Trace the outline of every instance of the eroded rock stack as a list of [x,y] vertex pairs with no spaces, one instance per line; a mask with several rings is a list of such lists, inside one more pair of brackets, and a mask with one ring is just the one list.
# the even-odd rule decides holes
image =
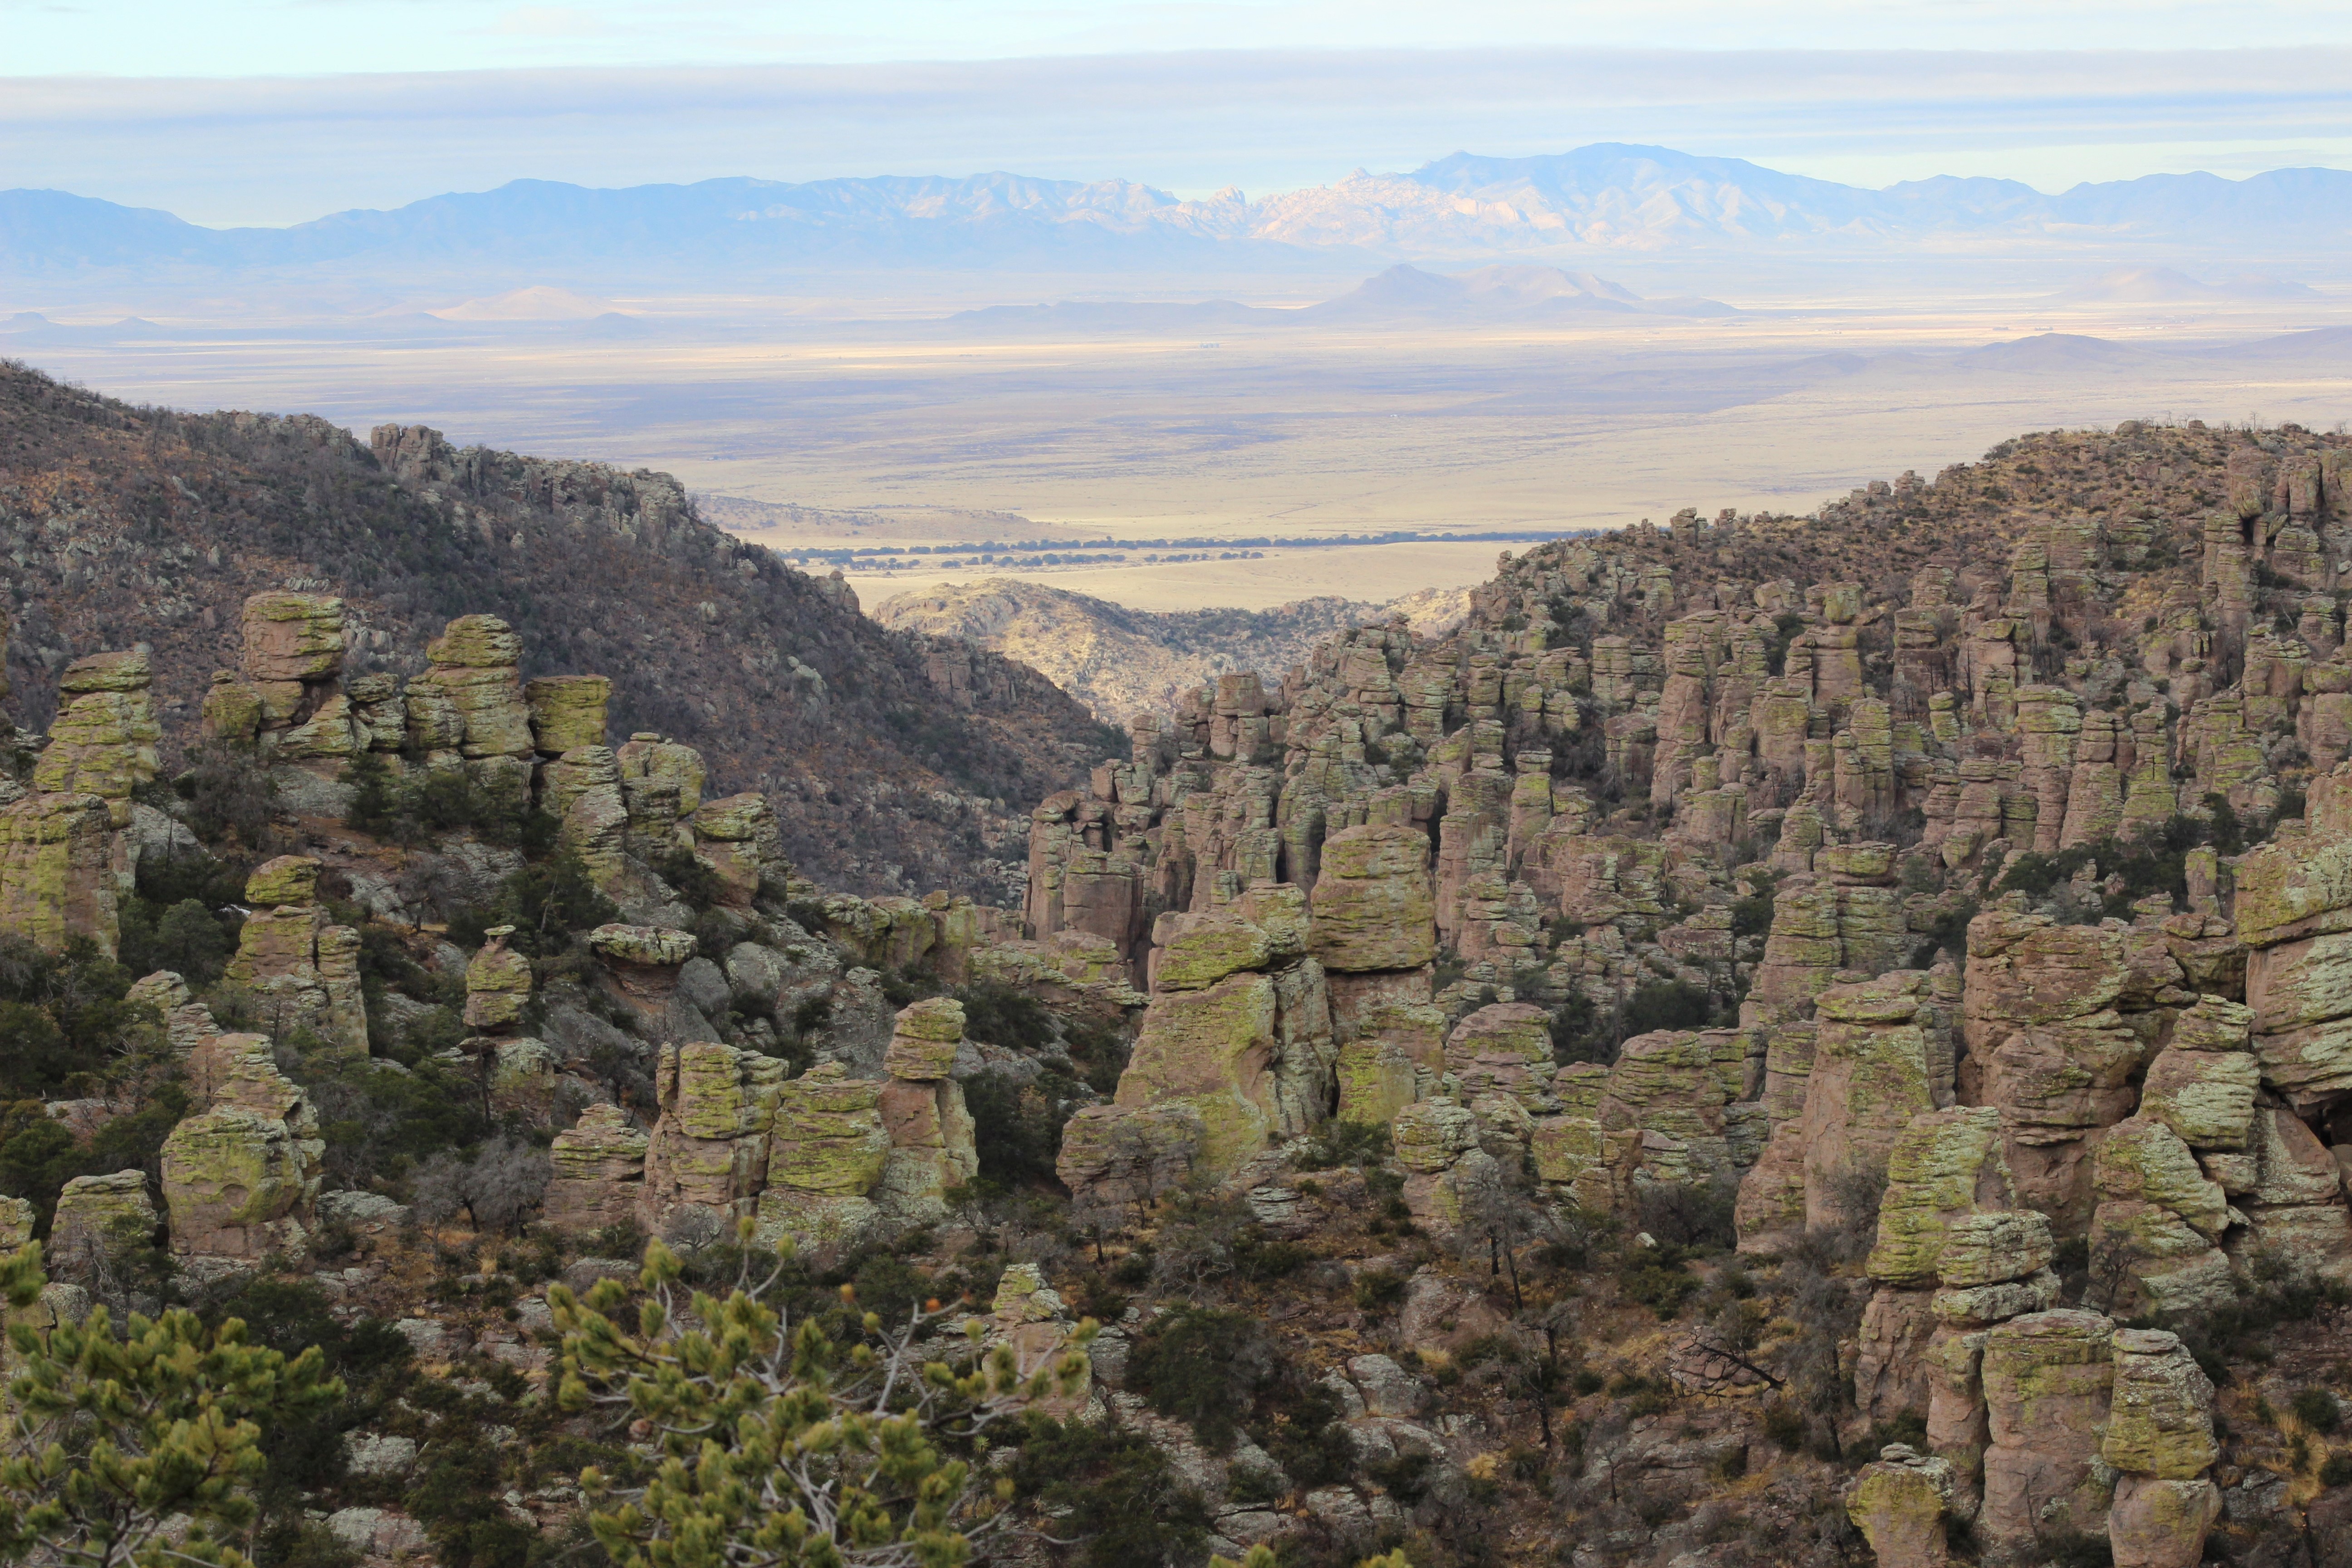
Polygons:
[[227,965],[226,981],[250,994],[255,1006],[279,1037],[303,1030],[329,1048],[360,1056],[368,1054],[368,1024],[359,967],[360,934],[351,927],[331,923],[320,901],[320,862],[306,856],[280,856],[257,868],[249,877],[245,895],[252,909],[240,932],[238,952]]

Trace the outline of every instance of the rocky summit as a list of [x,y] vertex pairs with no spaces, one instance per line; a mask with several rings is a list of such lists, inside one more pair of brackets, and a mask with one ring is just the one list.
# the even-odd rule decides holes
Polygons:
[[[727,552],[656,479],[452,450],[392,428],[365,448],[289,421],[184,421],[17,382],[20,451],[73,430],[75,463],[22,462],[1,491],[18,568],[0,791],[0,1187],[12,1246],[37,1239],[47,1292],[15,1310],[32,1329],[181,1304],[288,1350],[321,1346],[342,1384],[315,1426],[263,1445],[249,1546],[261,1562],[523,1566],[576,1550],[612,1478],[654,1484],[654,1381],[611,1406],[586,1398],[581,1300],[649,1335],[688,1312],[681,1379],[756,1328],[711,1295],[763,1279],[765,1299],[868,1354],[974,1347],[1009,1368],[1064,1366],[1069,1380],[1005,1384],[990,1424],[931,1434],[997,1485],[968,1561],[1125,1564],[2352,1565],[2352,439],[2133,422],[2004,442],[1979,463],[1873,484],[1808,516],[1678,517],[1516,555],[1425,636],[1391,617],[1335,633],[1286,671],[1226,669],[1025,799],[1020,875],[918,894],[835,880],[889,811],[982,828],[879,791],[835,803],[751,768],[754,604],[849,612],[762,557]],[[891,707],[999,681],[1029,712],[1066,716],[1035,676],[873,629],[792,701],[823,752],[793,765],[907,755],[939,707]],[[741,584],[672,624],[746,672],[658,704],[651,619],[558,627],[588,599],[442,605],[404,550],[520,563],[646,552],[603,593]],[[142,595],[141,647],[68,647]],[[315,534],[342,544],[345,584],[292,565]]]

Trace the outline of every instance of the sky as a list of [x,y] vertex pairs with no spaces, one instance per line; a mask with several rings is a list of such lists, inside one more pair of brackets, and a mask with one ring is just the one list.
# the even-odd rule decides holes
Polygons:
[[1997,0],[1649,0],[1638,5],[1566,0],[1264,0],[1004,5],[929,0],[755,4],[740,0],[592,0],[568,5],[480,5],[442,0],[0,0],[0,185],[67,189],[216,224],[279,223],[534,176],[609,185],[744,174],[777,179],[1007,170],[1059,178],[1129,178],[1192,195],[1236,184],[1254,194],[1336,180],[1355,168],[1406,169],[1456,150],[1517,156],[1601,141],[1648,142],[1870,185],[1938,174],[2007,175],[2042,187],[2200,168],[2232,175],[2310,163],[2352,168],[2352,5],[2285,0],[2234,5]]

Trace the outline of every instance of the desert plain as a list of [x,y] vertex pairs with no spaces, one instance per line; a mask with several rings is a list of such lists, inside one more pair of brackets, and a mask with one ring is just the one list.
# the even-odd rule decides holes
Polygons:
[[[1323,594],[1367,601],[1483,580],[1513,542],[1449,536],[1612,528],[1682,510],[1803,512],[1868,480],[1937,470],[2022,431],[2142,418],[2336,426],[2352,415],[2352,288],[2321,285],[2288,299],[2185,297],[2161,289],[2068,289],[2056,262],[1967,289],[1832,262],[1635,283],[1643,295],[1701,290],[1731,310],[1694,316],[1589,310],[1535,321],[1252,321],[1200,329],[1180,313],[1107,308],[1079,324],[976,308],[1051,300],[1105,281],[953,275],[893,279],[887,300],[835,280],[757,296],[586,299],[556,291],[355,315],[305,299],[280,310],[189,296],[122,321],[104,299],[0,298],[0,353],[135,402],[316,413],[359,429],[387,421],[432,424],[457,441],[675,471],[726,527],[820,566],[821,552],[864,551],[844,569],[864,600],[1011,570],[1139,609],[1257,608]],[[1120,281],[1126,299],[1234,300],[1286,310],[1361,283],[1356,275]],[[953,547],[1043,541],[1086,563],[1037,566],[1036,556]],[[1340,537],[1401,531],[1437,538],[1353,544]]]

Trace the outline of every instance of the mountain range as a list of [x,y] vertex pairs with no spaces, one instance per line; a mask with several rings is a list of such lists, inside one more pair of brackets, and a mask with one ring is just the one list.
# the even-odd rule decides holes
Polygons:
[[163,213],[46,189],[0,191],[0,273],[37,276],[100,271],[527,267],[564,278],[729,274],[854,266],[1278,270],[1377,259],[1804,247],[1870,250],[1954,243],[2214,246],[2225,237],[2260,236],[2269,247],[2326,252],[2352,232],[2352,172],[2314,167],[2273,171],[2234,181],[2203,173],[2084,184],[2053,195],[2006,179],[1941,177],[1868,189],[1664,148],[1601,142],[1559,154],[1502,159],[1458,153],[1406,174],[1354,173],[1334,184],[1251,198],[1234,187],[1194,200],[1126,180],[1056,181],[994,172],[964,177],[835,178],[794,184],[740,177],[604,190],[544,180],[518,180],[488,192],[439,195],[390,211],[348,210],[286,228],[206,228]]

